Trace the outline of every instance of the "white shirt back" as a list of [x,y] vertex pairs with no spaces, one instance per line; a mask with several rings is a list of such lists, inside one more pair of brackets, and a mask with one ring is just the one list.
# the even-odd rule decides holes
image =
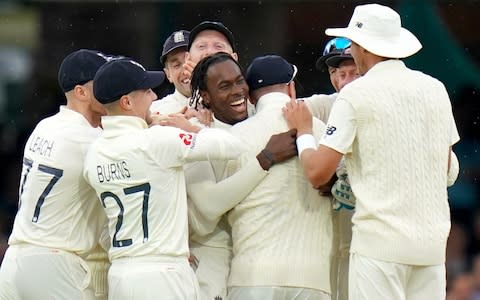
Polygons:
[[93,128],[81,114],[62,106],[59,113],[43,120],[38,124],[30,136],[25,146],[19,194],[19,209],[15,219],[13,230],[8,244],[13,245],[26,243],[74,252],[81,255],[93,248],[98,242],[102,225],[105,221],[105,217],[95,193],[82,176],[83,161],[89,145],[97,138],[102,129]]
[[85,163],[85,177],[95,189],[103,205],[109,221],[109,231],[111,239],[110,260],[127,256],[163,255],[170,256],[188,256],[187,206],[183,166],[185,162],[221,158],[232,158],[239,154],[239,142],[227,133],[212,129],[204,129],[197,135],[188,133],[172,127],[153,126],[147,129],[146,123],[142,119],[135,117],[116,116],[103,118],[104,133],[90,148]]

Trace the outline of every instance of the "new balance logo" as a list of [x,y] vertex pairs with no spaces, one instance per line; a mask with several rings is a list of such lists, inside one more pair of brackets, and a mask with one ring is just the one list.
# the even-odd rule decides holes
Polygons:
[[214,300],[221,300],[224,299],[220,296],[215,296]]
[[336,127],[332,126],[328,126],[326,130],[326,134],[328,135],[332,135],[336,130]]

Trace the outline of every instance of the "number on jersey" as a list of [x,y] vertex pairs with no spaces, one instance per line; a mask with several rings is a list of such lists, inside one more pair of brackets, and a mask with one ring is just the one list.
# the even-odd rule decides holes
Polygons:
[[[37,169],[42,172],[49,174],[53,176],[39,197],[37,201],[32,219],[32,222],[37,223],[39,219],[40,213],[41,208],[46,198],[51,191],[54,186],[63,175],[63,170],[55,168],[40,164]],[[25,166],[25,171],[21,179],[20,188],[19,195],[20,193],[20,199],[23,193],[25,184],[27,180],[29,172],[33,166],[33,161],[27,158],[23,158],[23,163]],[[19,207],[21,206],[21,201],[19,199]]]
[[[100,197],[102,202],[102,206],[106,207],[105,201],[107,198],[111,198],[115,201],[119,208],[119,213],[117,217],[117,221],[113,237],[112,242],[113,247],[124,247],[132,245],[133,241],[132,239],[117,240],[117,235],[122,226],[123,222],[124,212],[125,210],[122,202],[118,196],[111,192],[108,191],[101,193]],[[149,183],[145,183],[143,184],[123,189],[125,195],[128,195],[140,192],[144,192],[143,193],[142,216],[143,242],[148,241],[149,234],[148,233],[148,204],[150,189],[151,188]]]

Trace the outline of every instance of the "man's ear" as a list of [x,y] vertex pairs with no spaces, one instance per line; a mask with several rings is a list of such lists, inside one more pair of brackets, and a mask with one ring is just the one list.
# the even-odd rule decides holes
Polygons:
[[202,101],[203,106],[209,109],[210,109],[211,106],[210,105],[211,98],[208,92],[204,91],[199,91]]
[[73,93],[76,99],[78,99],[82,101],[88,101],[90,97],[89,93],[85,87],[81,85],[76,85],[73,89]]
[[132,110],[132,100],[128,95],[124,95],[120,98],[119,103],[119,105],[123,110],[128,111]]
[[296,99],[296,94],[295,83],[296,82],[292,81],[288,84],[288,93],[291,99]]
[[236,52],[232,52],[234,53],[231,53],[232,58],[234,58],[234,60],[238,62],[238,56]]

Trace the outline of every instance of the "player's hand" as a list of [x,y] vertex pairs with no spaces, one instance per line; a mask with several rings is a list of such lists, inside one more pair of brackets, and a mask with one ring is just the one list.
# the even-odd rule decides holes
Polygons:
[[186,83],[190,83],[193,72],[194,69],[197,63],[192,61],[188,55],[183,65],[183,69],[182,74],[186,79],[184,79],[185,84]]
[[297,136],[304,134],[311,134],[313,125],[312,116],[309,110],[303,101],[297,101],[294,99],[287,103],[285,107],[282,109],[284,117],[286,120],[289,128],[297,128]]
[[296,129],[290,129],[289,131],[278,134],[272,135],[267,143],[264,149],[257,155],[257,159],[258,159],[263,169],[267,170],[273,165],[287,160],[297,155],[296,138]]
[[158,120],[158,125],[165,126],[169,126],[176,127],[188,132],[192,132],[197,133],[199,132],[201,128],[192,124],[181,114],[171,114],[169,115],[164,117]]
[[187,119],[189,119],[195,117],[199,122],[207,127],[211,127],[210,126],[213,121],[213,115],[211,111],[207,109],[203,109],[197,110],[190,108],[184,114]]
[[320,186],[316,188],[319,192],[321,196],[331,196],[331,190],[333,186],[337,180],[337,176],[335,175],[333,175],[329,182],[324,185]]

